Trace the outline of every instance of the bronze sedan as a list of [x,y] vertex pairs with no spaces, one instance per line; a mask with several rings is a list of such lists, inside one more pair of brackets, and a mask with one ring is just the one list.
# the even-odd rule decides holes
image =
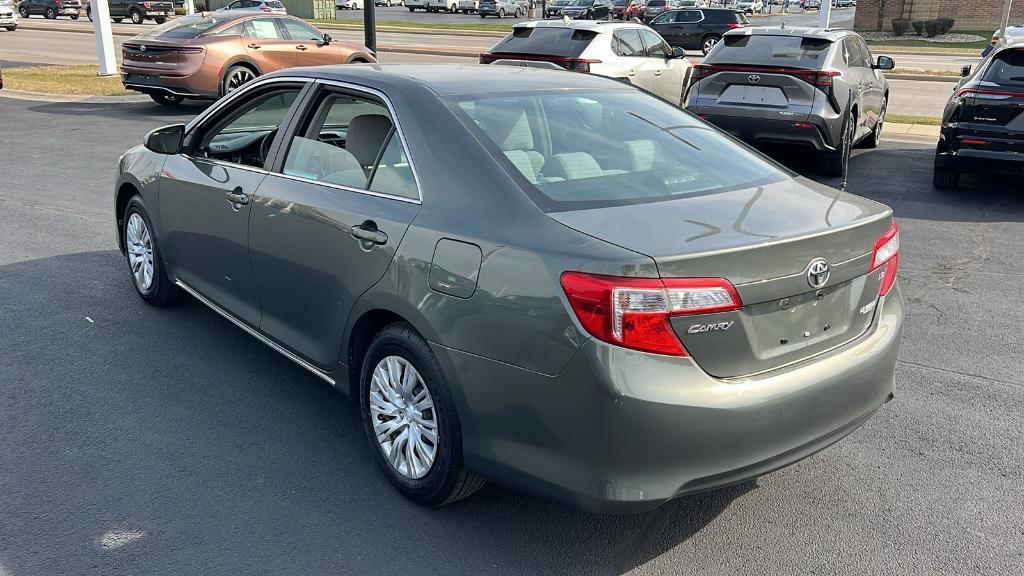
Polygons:
[[149,94],[158,104],[176,105],[186,98],[217,99],[260,75],[290,67],[353,63],[372,63],[377,62],[369,49],[359,44],[337,41],[300,19],[279,14],[215,12],[182,17],[158,26],[123,43],[121,74],[125,88]]

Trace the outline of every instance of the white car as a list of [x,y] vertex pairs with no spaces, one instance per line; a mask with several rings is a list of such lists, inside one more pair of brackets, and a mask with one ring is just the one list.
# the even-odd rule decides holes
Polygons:
[[364,7],[364,0],[338,0],[336,3],[336,9],[341,10],[362,10]]
[[278,0],[236,0],[217,10],[217,12],[226,11],[257,11],[281,14],[287,14],[287,10],[284,4]]
[[457,0],[457,6],[458,10],[464,14],[475,13],[479,10],[479,0]]
[[455,0],[405,0],[405,5],[411,13],[412,12],[417,9],[421,9],[427,12],[443,12],[448,11]]
[[4,28],[9,31],[13,31],[17,29],[19,20],[19,16],[14,7],[12,0],[0,0],[0,28]]
[[758,13],[762,13],[764,9],[764,5],[762,0],[739,0],[735,5],[736,10],[751,14]]
[[480,56],[480,64],[490,64],[557,69],[594,74],[618,79],[632,84],[677,105],[682,105],[684,92],[691,73],[691,64],[685,59],[682,48],[672,49],[659,34],[647,26],[633,22],[562,20],[541,20],[514,24],[513,32]]
[[374,6],[384,6],[388,7],[395,6],[403,6],[403,0],[374,0]]

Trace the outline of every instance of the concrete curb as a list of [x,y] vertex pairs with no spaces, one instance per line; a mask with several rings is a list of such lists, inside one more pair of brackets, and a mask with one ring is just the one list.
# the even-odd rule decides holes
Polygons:
[[941,126],[910,124],[905,124],[886,122],[883,128],[883,137],[910,137],[920,139],[930,139],[937,142],[940,132]]
[[930,81],[955,83],[960,80],[960,76],[927,75],[921,74],[912,74],[888,73],[884,75],[886,79],[922,81]]

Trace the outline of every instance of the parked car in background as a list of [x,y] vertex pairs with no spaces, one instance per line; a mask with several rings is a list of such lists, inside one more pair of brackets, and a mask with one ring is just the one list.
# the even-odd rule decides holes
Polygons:
[[341,10],[362,10],[364,6],[364,0],[337,0],[335,5],[336,9]]
[[630,20],[635,19],[643,20],[647,2],[649,0],[631,0],[631,2],[626,8],[624,20]]
[[[174,14],[174,8],[172,0],[108,0],[108,9],[112,20],[118,24],[126,18],[134,24],[141,24],[147,20],[151,20],[158,24],[164,23],[168,17]],[[91,3],[87,3],[85,8],[88,19],[92,21]]]
[[834,176],[845,175],[851,148],[860,143],[869,148],[876,147],[881,136],[890,88],[882,72],[894,68],[894,60],[882,55],[874,62],[864,39],[852,31],[805,28],[772,28],[748,27],[727,32],[722,40],[694,70],[694,82],[688,90],[687,108],[721,128],[757,147],[764,149],[787,145],[815,152],[819,156],[822,172]]
[[646,22],[650,21],[661,14],[670,10],[671,0],[648,0],[644,10],[642,20]]
[[482,18],[489,16],[493,16],[499,18],[503,18],[509,16],[517,18],[524,14],[525,12],[521,4],[516,0],[479,0],[478,14]]
[[417,9],[421,9],[429,13],[432,13],[448,11],[451,0],[405,0],[404,4],[410,12],[414,12]]
[[19,16],[16,11],[12,0],[0,0],[0,27],[13,32],[18,28]]
[[612,15],[612,0],[571,0],[568,4],[562,8],[561,15],[572,19],[589,20],[610,20]]
[[613,78],[630,83],[659,96],[676,105],[681,105],[683,92],[691,72],[691,67],[684,57],[682,49],[673,49],[655,32],[646,26],[632,22],[546,21],[541,20],[515,24],[512,32],[480,57],[480,63],[584,72]]
[[174,105],[186,98],[201,99],[215,99],[230,93],[242,85],[266,73],[285,68],[314,65],[377,62],[366,47],[353,43],[336,41],[304,21],[287,15],[233,10],[198,14],[176,18],[123,42],[121,72],[124,88],[148,94],[159,104]]
[[999,45],[975,67],[965,66],[964,75],[945,107],[939,140],[935,155],[933,183],[936,188],[953,189],[958,187],[961,174],[973,172],[999,172],[1015,175],[1008,178],[1017,184],[1024,168],[1024,39]]
[[[671,104],[598,76],[543,70],[439,64],[309,68],[262,77],[184,124],[156,129],[118,161],[111,199],[126,281],[149,306],[169,306],[188,295],[352,399],[375,461],[397,491],[419,505],[440,506],[471,495],[489,479],[597,512],[642,512],[678,498],[762,476],[822,451],[859,427],[892,399],[904,312],[898,281],[899,229],[889,207],[795,176]],[[773,482],[826,482],[849,471],[840,465],[821,474],[807,466]],[[185,322],[164,313],[147,315],[147,330],[159,334],[161,321]],[[441,148],[457,162],[435,162]],[[341,498],[358,498],[361,482]],[[141,314],[126,302],[124,316]]]
[[738,0],[735,6],[736,10],[744,12],[748,14],[762,13],[764,9],[764,5],[762,0]]
[[456,5],[458,10],[464,14],[469,14],[478,12],[479,6],[479,0],[458,0]]
[[66,16],[73,20],[78,20],[82,9],[82,5],[80,0],[21,0],[18,4],[18,11],[21,18],[28,18],[33,15],[40,15],[47,19],[55,19],[60,16]]
[[998,30],[994,33],[990,44],[982,51],[982,57],[987,56],[995,48],[999,45],[1001,45],[1016,41],[1024,37],[1024,23],[1008,26],[1004,32]]
[[854,0],[833,0],[832,5],[837,8],[849,8],[854,6],[855,4]]
[[236,10],[245,10],[266,12],[270,13],[287,14],[287,8],[280,0],[236,0],[219,9],[218,11]]
[[395,6],[403,6],[403,0],[374,0],[374,6],[384,6],[388,7]]
[[711,8],[673,10],[662,14],[648,24],[672,46],[677,46],[689,50],[700,50],[706,55],[721,39],[727,31],[746,26],[747,22],[744,14],[731,9]]
[[612,0],[612,17],[615,19],[624,19],[624,15],[626,10],[628,6],[633,0]]
[[559,17],[562,8],[568,4],[571,0],[551,0],[545,4],[543,12],[543,18],[555,17]]
[[801,8],[805,10],[821,10],[821,0],[802,0]]

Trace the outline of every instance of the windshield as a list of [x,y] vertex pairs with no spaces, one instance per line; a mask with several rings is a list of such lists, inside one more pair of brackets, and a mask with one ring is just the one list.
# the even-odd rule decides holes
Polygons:
[[137,38],[173,38],[192,39],[200,36],[225,20],[208,16],[196,15],[178,17],[156,26],[149,30],[137,36]]
[[567,5],[574,6],[590,6],[593,4],[593,0],[573,0]]
[[450,106],[469,129],[475,132],[496,159],[505,165],[509,173],[521,177],[520,183],[540,208],[549,211],[572,210],[673,199],[681,197],[716,193],[788,179],[788,174],[681,109],[638,91],[628,89],[603,92],[547,92],[505,97],[459,97],[451,99]]

